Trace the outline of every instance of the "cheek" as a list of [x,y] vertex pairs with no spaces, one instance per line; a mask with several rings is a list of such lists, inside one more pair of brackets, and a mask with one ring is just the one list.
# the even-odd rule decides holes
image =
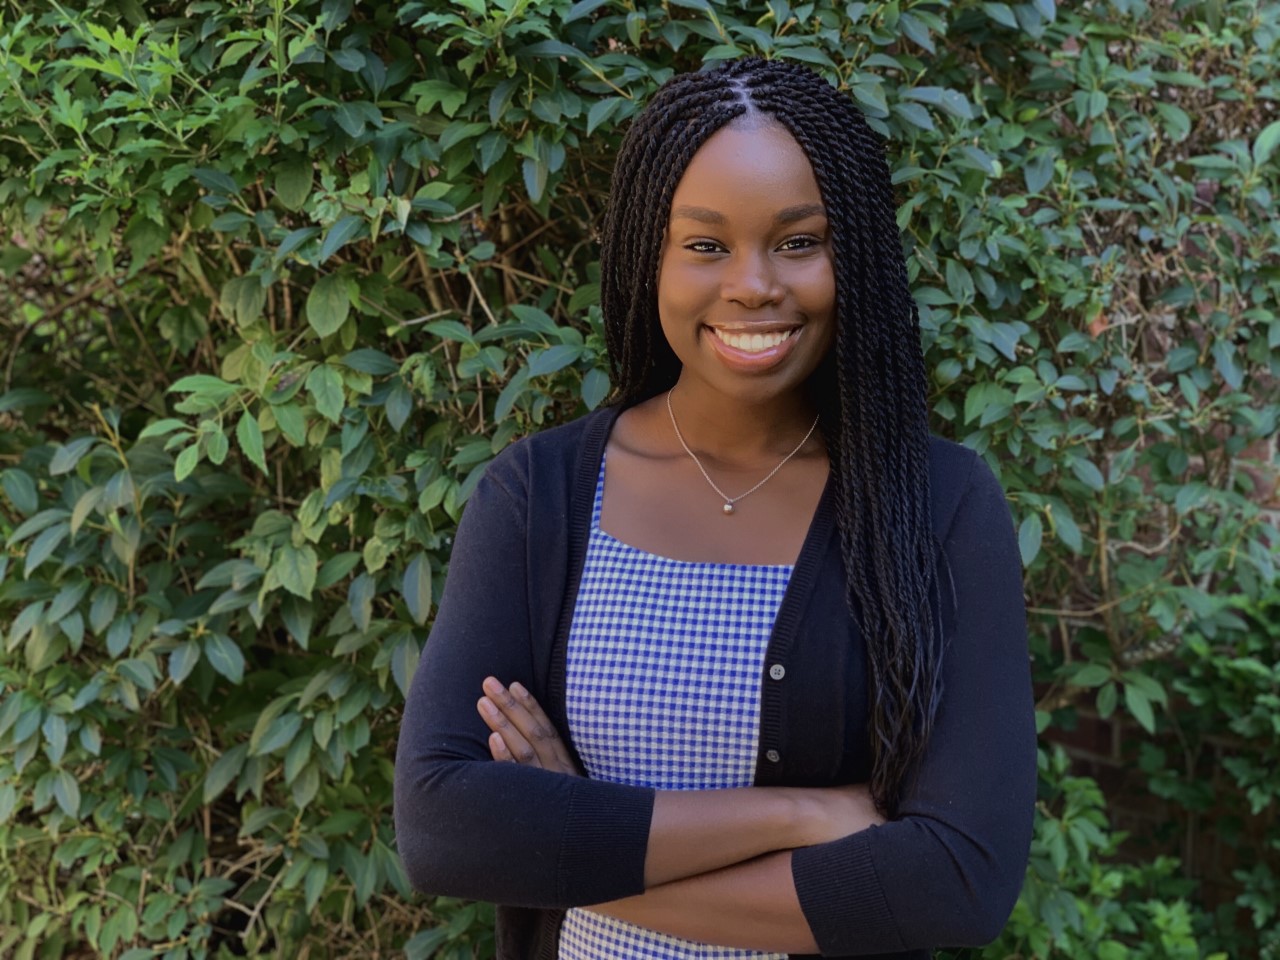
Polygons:
[[710,302],[714,302],[718,297],[718,284],[710,271],[672,258],[665,258],[658,272],[658,301],[660,314],[666,319],[669,313],[672,320],[689,319],[678,314],[702,310]]
[[828,258],[807,263],[795,276],[792,287],[804,307],[810,311],[824,313],[834,309],[835,297],[835,281],[833,265]]

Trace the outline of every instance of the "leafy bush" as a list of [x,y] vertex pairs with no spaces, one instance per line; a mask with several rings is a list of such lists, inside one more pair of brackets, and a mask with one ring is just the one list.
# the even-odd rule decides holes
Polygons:
[[[389,788],[399,706],[447,570],[450,535],[479,470],[511,439],[594,408],[608,396],[593,239],[620,130],[671,73],[749,52],[804,61],[844,87],[889,138],[932,380],[934,428],[987,456],[1009,493],[1024,560],[1046,740],[1084,703],[1133,718],[1153,736],[1143,762],[1164,796],[1196,797],[1200,774],[1159,756],[1161,737],[1174,728],[1200,736],[1228,725],[1241,744],[1230,769],[1255,819],[1275,800],[1275,632],[1275,527],[1260,506],[1270,494],[1280,367],[1280,240],[1271,210],[1280,181],[1280,6],[1235,0],[1114,1],[1077,7],[939,0],[789,6],[788,0],[476,0],[354,4],[349,0],[223,0],[151,5],[81,2],[10,6],[0,29],[0,214],[6,227],[0,309],[0,628],[0,953],[33,956],[381,955],[406,944],[410,957],[488,955],[487,910],[455,901],[413,902],[394,852]],[[1184,957],[1275,942],[1276,830],[1240,880],[1243,924],[1204,913],[1170,861],[1120,866],[1102,795],[1045,746],[1041,821],[1025,894],[1004,936],[984,956]]]

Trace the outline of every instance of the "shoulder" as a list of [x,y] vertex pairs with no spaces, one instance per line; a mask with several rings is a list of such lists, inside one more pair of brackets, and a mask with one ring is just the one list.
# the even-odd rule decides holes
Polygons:
[[967,446],[931,433],[929,438],[930,490],[936,529],[940,532],[952,529],[955,517],[965,503],[981,500],[988,505],[995,501],[1005,502],[1003,489],[995,473],[984,458]]
[[546,488],[569,484],[577,467],[596,445],[602,445],[619,410],[612,407],[603,407],[571,421],[529,434],[512,442],[496,455],[484,469],[481,485],[499,487],[513,499],[524,501],[539,493],[550,493]]

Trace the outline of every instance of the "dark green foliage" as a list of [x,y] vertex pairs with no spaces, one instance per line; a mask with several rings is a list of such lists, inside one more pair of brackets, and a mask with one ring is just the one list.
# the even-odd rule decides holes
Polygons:
[[[985,454],[1006,486],[1022,549],[1044,732],[1041,817],[1024,897],[989,957],[1237,957],[1280,949],[1280,850],[1275,456],[1280,366],[1280,243],[1273,212],[1280,185],[1280,5],[1270,0],[1111,0],[1085,5],[937,1],[788,6],[786,0],[581,0],[354,3],[349,0],[8,3],[0,29],[0,639],[0,954],[28,957],[384,956],[488,956],[490,912],[476,905],[410,900],[390,827],[391,763],[401,700],[447,570],[449,538],[478,470],[511,439],[597,406],[608,394],[594,237],[619,136],[640,105],[671,73],[747,52],[799,60],[841,85],[888,138],[926,352],[933,429]],[[1241,854],[1237,900],[1214,913],[1172,858],[1123,866],[1099,786],[1071,772],[1050,740],[1084,708],[1130,721],[1132,763],[1186,821],[1255,838]]]

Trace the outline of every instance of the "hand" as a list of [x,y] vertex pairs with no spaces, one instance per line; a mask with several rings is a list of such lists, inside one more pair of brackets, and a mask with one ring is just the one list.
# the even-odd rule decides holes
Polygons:
[[482,683],[485,694],[477,703],[478,712],[493,732],[488,739],[493,760],[519,763],[576,776],[581,776],[556,728],[530,693],[517,681],[508,690],[495,677],[489,676]]
[[810,846],[842,838],[872,826],[877,826],[887,822],[875,807],[867,784],[853,784],[835,787],[813,788],[798,788],[793,791],[798,805],[797,846]]

